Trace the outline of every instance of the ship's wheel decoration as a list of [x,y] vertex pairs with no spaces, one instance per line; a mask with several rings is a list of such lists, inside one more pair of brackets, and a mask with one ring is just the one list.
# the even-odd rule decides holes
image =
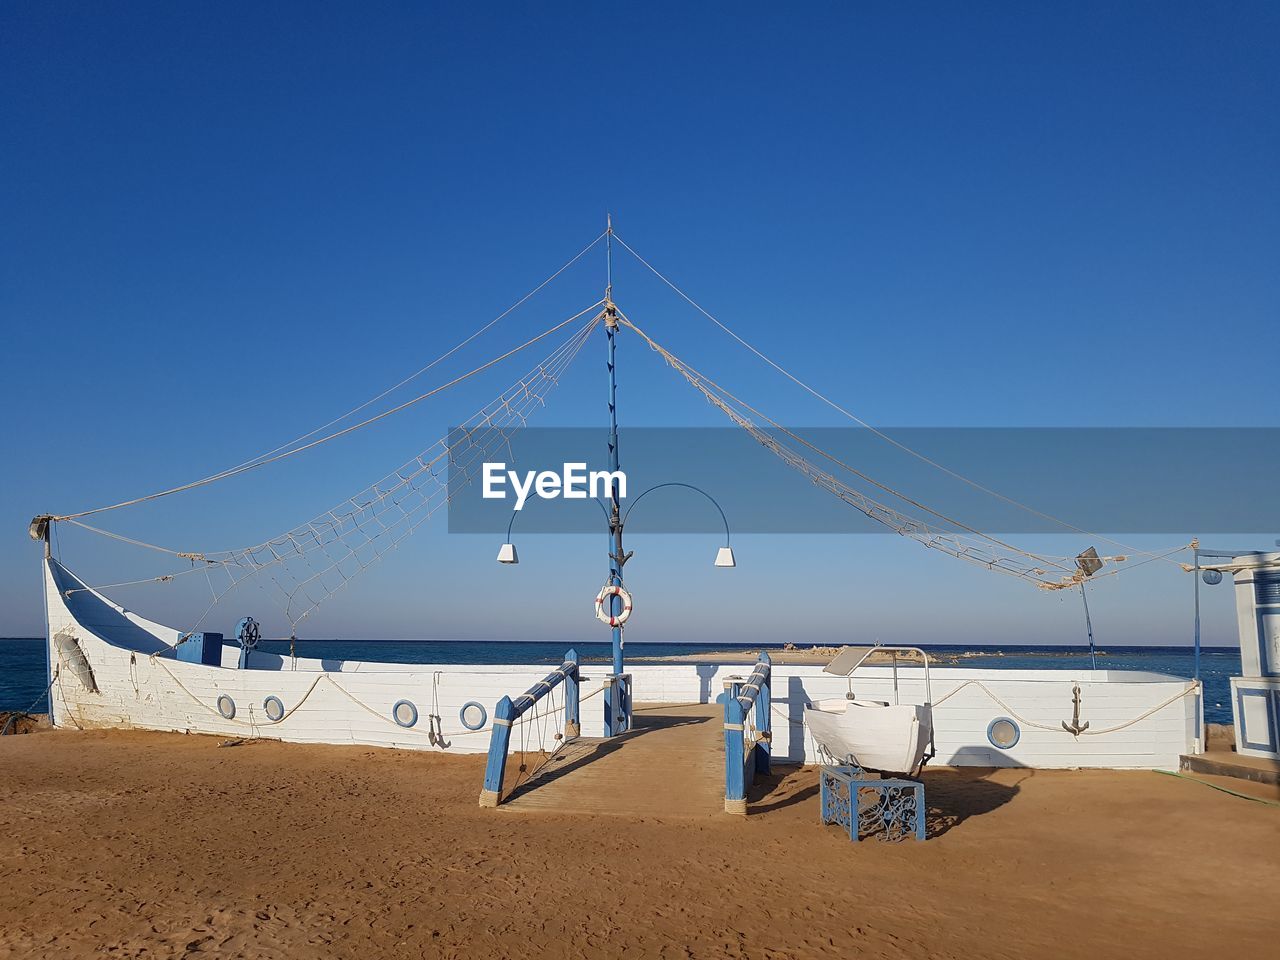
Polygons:
[[238,622],[237,629],[237,640],[242,649],[248,651],[256,648],[261,638],[259,623],[253,617],[245,617]]

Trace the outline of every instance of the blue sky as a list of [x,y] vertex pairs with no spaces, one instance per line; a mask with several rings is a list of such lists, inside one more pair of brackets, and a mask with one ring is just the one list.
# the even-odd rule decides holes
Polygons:
[[[306,431],[383,389],[495,316],[597,235],[610,208],[620,235],[745,338],[870,422],[892,426],[1276,426],[1280,211],[1277,8],[1267,4],[859,5],[486,6],[14,3],[0,12],[0,309],[6,346],[0,357],[0,636],[41,632],[37,549],[22,532],[32,513],[78,510],[204,476]],[[637,529],[628,580],[638,602],[628,640],[1077,642],[1083,633],[1077,598],[1047,595],[889,537],[742,537],[736,571],[713,570],[708,537],[644,537]],[[493,537],[448,535],[434,521],[385,564],[320,611],[306,636],[604,639],[589,610],[605,571],[604,537],[528,537],[518,568],[498,568]],[[113,531],[186,548],[238,547],[291,527],[388,472],[516,377],[510,365],[353,437],[218,487],[98,518]],[[779,377],[622,255],[615,259],[615,297],[631,317],[679,353],[789,424],[840,425],[840,418]],[[1156,562],[1097,586],[1092,612],[1100,643],[1189,641],[1190,577]],[[505,350],[600,297],[605,262],[593,252],[539,296],[423,380],[431,385]],[[622,342],[620,413],[626,424],[723,424],[633,337]],[[604,417],[603,337],[581,355],[540,424],[589,425]],[[126,579],[152,561],[68,534],[63,559],[96,584]],[[181,625],[198,599],[164,586],[115,592],[129,607]],[[1208,639],[1233,641],[1231,599],[1225,586],[1208,596]],[[243,612],[279,624],[264,595],[246,594],[219,613],[226,631]],[[1087,544],[1076,536],[1026,538],[1027,548],[1072,555]],[[1151,550],[1213,533],[1184,530],[1134,540]]]

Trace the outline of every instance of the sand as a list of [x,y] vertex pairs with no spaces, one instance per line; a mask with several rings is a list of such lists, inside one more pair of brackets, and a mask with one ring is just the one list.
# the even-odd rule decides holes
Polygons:
[[763,785],[749,817],[617,817],[483,810],[476,805],[484,758],[340,747],[309,747],[261,741],[225,748],[214,738],[138,732],[46,731],[0,739],[0,957],[617,957],[1154,957],[1271,953],[1277,920],[1267,914],[1280,886],[1280,810],[1151,772],[934,770],[926,774],[931,838],[925,842],[852,844],[834,828],[819,827],[814,770],[790,768]]

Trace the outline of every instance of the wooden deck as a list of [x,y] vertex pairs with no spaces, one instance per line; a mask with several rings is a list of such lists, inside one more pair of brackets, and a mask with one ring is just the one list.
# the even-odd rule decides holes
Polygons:
[[[722,734],[723,707],[714,703],[686,705],[666,704],[638,704],[633,708],[634,730],[613,739],[580,738],[566,745],[530,779],[517,785],[497,809],[514,813],[536,812],[609,814],[636,817],[696,817],[720,815],[724,809],[724,760]],[[519,774],[508,774],[507,783],[516,783]]]

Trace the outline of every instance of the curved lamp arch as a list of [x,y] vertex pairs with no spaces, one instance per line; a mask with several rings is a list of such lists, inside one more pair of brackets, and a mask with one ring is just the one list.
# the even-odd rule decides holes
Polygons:
[[645,496],[657,490],[670,487],[680,487],[699,493],[714,506],[722,519],[725,535],[725,545],[718,550],[714,566],[731,568],[737,566],[730,542],[730,530],[726,515],[719,503],[708,492],[697,486],[689,483],[672,481],[661,483],[648,488],[636,497],[628,506],[622,518],[624,527],[631,512]]
[[[684,482],[672,481],[658,484],[646,489],[630,502],[621,519],[624,528],[631,512],[645,496],[657,490],[672,487],[678,487],[694,491],[704,497],[715,507],[721,518],[725,534],[725,545],[718,550],[714,565],[718,567],[731,568],[737,566],[730,541],[730,529],[726,514],[716,499],[700,487]],[[518,553],[512,540],[512,533],[515,520],[521,511],[513,510],[507,529],[506,541],[501,545],[497,558],[498,562],[511,565],[519,563]],[[598,498],[590,498],[599,506],[608,523],[610,517],[609,508]]]

